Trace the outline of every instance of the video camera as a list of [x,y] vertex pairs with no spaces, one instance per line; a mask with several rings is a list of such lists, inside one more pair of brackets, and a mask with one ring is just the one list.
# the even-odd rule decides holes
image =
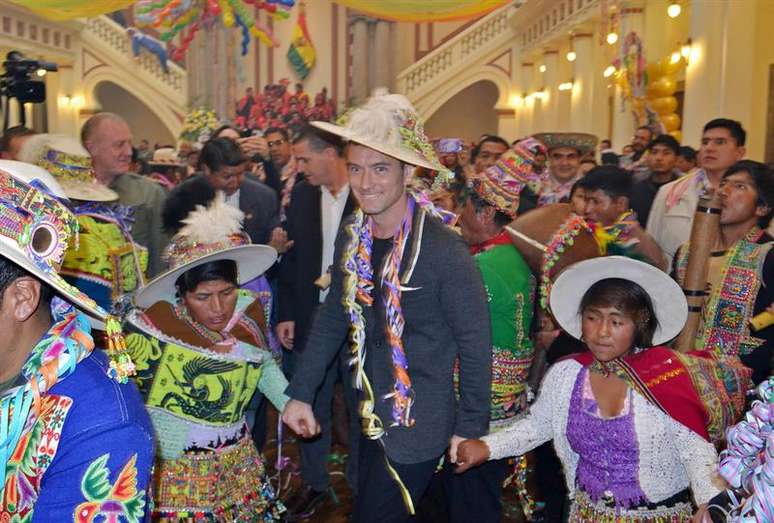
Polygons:
[[16,98],[20,104],[29,103],[41,103],[45,101],[46,95],[45,84],[43,80],[32,78],[33,73],[41,76],[48,71],[54,72],[58,70],[57,64],[43,61],[27,59],[18,51],[10,51],[2,65],[5,71],[0,77],[0,95],[9,98]]

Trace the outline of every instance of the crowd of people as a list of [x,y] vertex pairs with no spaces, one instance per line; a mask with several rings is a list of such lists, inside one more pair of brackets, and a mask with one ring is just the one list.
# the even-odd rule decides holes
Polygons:
[[236,104],[236,118],[234,123],[239,127],[253,131],[264,131],[272,127],[284,127],[297,130],[306,123],[310,121],[331,121],[336,115],[336,108],[334,100],[328,97],[327,88],[323,87],[321,91],[315,95],[313,101],[304,90],[302,83],[296,83],[292,93],[289,88],[290,80],[283,79],[277,84],[267,84],[262,91],[255,93],[252,87],[246,88],[245,94]]
[[[115,113],[99,113],[86,120],[79,138],[10,127],[0,139],[0,325],[13,335],[0,340],[0,470],[4,472],[1,512],[16,521],[295,521],[320,519],[333,493],[328,458],[336,429],[348,440],[346,481],[353,494],[352,522],[500,522],[506,485],[515,490],[526,521],[768,521],[773,491],[766,439],[771,429],[767,403],[750,404],[746,395],[756,387],[767,402],[770,389],[774,269],[769,228],[774,209],[774,172],[766,165],[746,158],[744,127],[730,118],[707,122],[698,152],[646,127],[636,129],[628,151],[613,152],[610,142],[585,133],[543,132],[511,142],[486,134],[474,145],[450,136],[429,140],[412,105],[402,95],[378,94],[350,112],[345,124],[330,124],[333,108],[298,112],[305,94],[288,95],[280,84],[255,97],[250,88],[236,110],[242,121],[215,130],[199,150],[133,144],[132,129]],[[279,497],[264,456],[269,404],[297,437],[301,486]],[[698,291],[689,286],[697,267],[708,267],[706,280]],[[681,346],[687,323],[695,330]],[[240,131],[255,125],[263,135]]]

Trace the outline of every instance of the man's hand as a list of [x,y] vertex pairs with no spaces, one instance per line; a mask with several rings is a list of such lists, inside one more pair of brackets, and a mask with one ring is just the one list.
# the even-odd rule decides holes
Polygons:
[[272,232],[268,245],[274,248],[279,254],[283,254],[293,247],[294,241],[288,239],[287,233],[284,229],[280,227],[276,227]]
[[450,440],[449,454],[450,462],[456,464],[457,462],[457,455],[458,445],[462,442],[466,440],[458,435],[453,435]]
[[286,424],[297,434],[305,438],[310,438],[320,433],[320,426],[317,422],[314,415],[310,404],[292,399],[288,401],[282,414],[282,421]]
[[276,333],[279,340],[282,346],[289,350],[292,350],[294,345],[294,331],[295,321],[284,321],[278,323],[276,329]]
[[692,519],[692,523],[711,523],[711,519],[708,512],[708,504],[703,504],[698,507],[697,511]]
[[258,136],[248,136],[250,137],[239,138],[237,141],[246,157],[252,157],[258,153],[264,160],[268,160],[270,157],[268,144],[265,138]]
[[455,473],[462,473],[473,467],[478,466],[487,461],[490,456],[490,451],[486,443],[481,440],[471,439],[467,439],[458,444],[456,454],[456,465]]

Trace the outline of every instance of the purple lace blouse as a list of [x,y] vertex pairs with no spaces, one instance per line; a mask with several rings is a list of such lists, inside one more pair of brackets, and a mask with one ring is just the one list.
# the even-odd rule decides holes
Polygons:
[[602,499],[612,499],[617,507],[628,509],[648,500],[639,484],[639,468],[638,443],[635,430],[632,393],[629,389],[625,407],[620,415],[613,418],[604,418],[600,415],[598,405],[591,391],[588,369],[583,369],[578,375],[571,398],[567,429],[567,435],[570,446],[579,456],[579,460],[576,473],[576,485],[594,501]]

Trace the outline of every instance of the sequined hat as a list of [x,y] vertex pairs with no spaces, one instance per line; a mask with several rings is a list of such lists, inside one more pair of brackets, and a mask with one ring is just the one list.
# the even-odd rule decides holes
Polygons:
[[550,132],[548,133],[539,133],[532,136],[545,145],[548,150],[564,147],[575,149],[581,154],[595,151],[598,140],[596,136],[585,133],[563,132]]
[[95,326],[100,327],[107,313],[85,294],[65,281],[59,274],[69,241],[78,235],[78,223],[75,216],[65,203],[67,199],[64,191],[49,173],[40,167],[19,161],[0,160],[0,255],[11,261],[50,286],[63,297],[92,317]]
[[463,150],[464,143],[462,139],[456,138],[443,138],[438,141],[436,149],[437,148],[438,153],[443,154],[449,154],[458,153]]
[[210,262],[221,260],[232,260],[237,263],[238,283],[243,284],[261,275],[274,264],[277,258],[276,250],[266,245],[251,244],[249,236],[243,232],[241,226],[244,215],[240,210],[227,204],[224,193],[218,192],[207,208],[200,205],[182,221],[184,225],[172,239],[166,249],[164,256],[169,265],[170,269],[137,290],[134,296],[134,303],[139,307],[145,309],[160,301],[174,302],[177,290],[176,283],[179,277],[192,268]]
[[536,154],[546,151],[541,144],[530,137],[521,141],[502,155],[496,163],[482,172],[471,176],[469,184],[480,197],[499,211],[513,218],[517,215],[520,199],[520,193],[528,181],[533,169]]
[[93,168],[91,157],[84,147],[74,138],[65,135],[47,134],[38,134],[31,137],[24,142],[19,154],[19,160],[37,165],[43,168],[53,176],[64,191],[68,198],[83,201],[106,202],[117,200],[119,196],[116,192],[97,181]]

